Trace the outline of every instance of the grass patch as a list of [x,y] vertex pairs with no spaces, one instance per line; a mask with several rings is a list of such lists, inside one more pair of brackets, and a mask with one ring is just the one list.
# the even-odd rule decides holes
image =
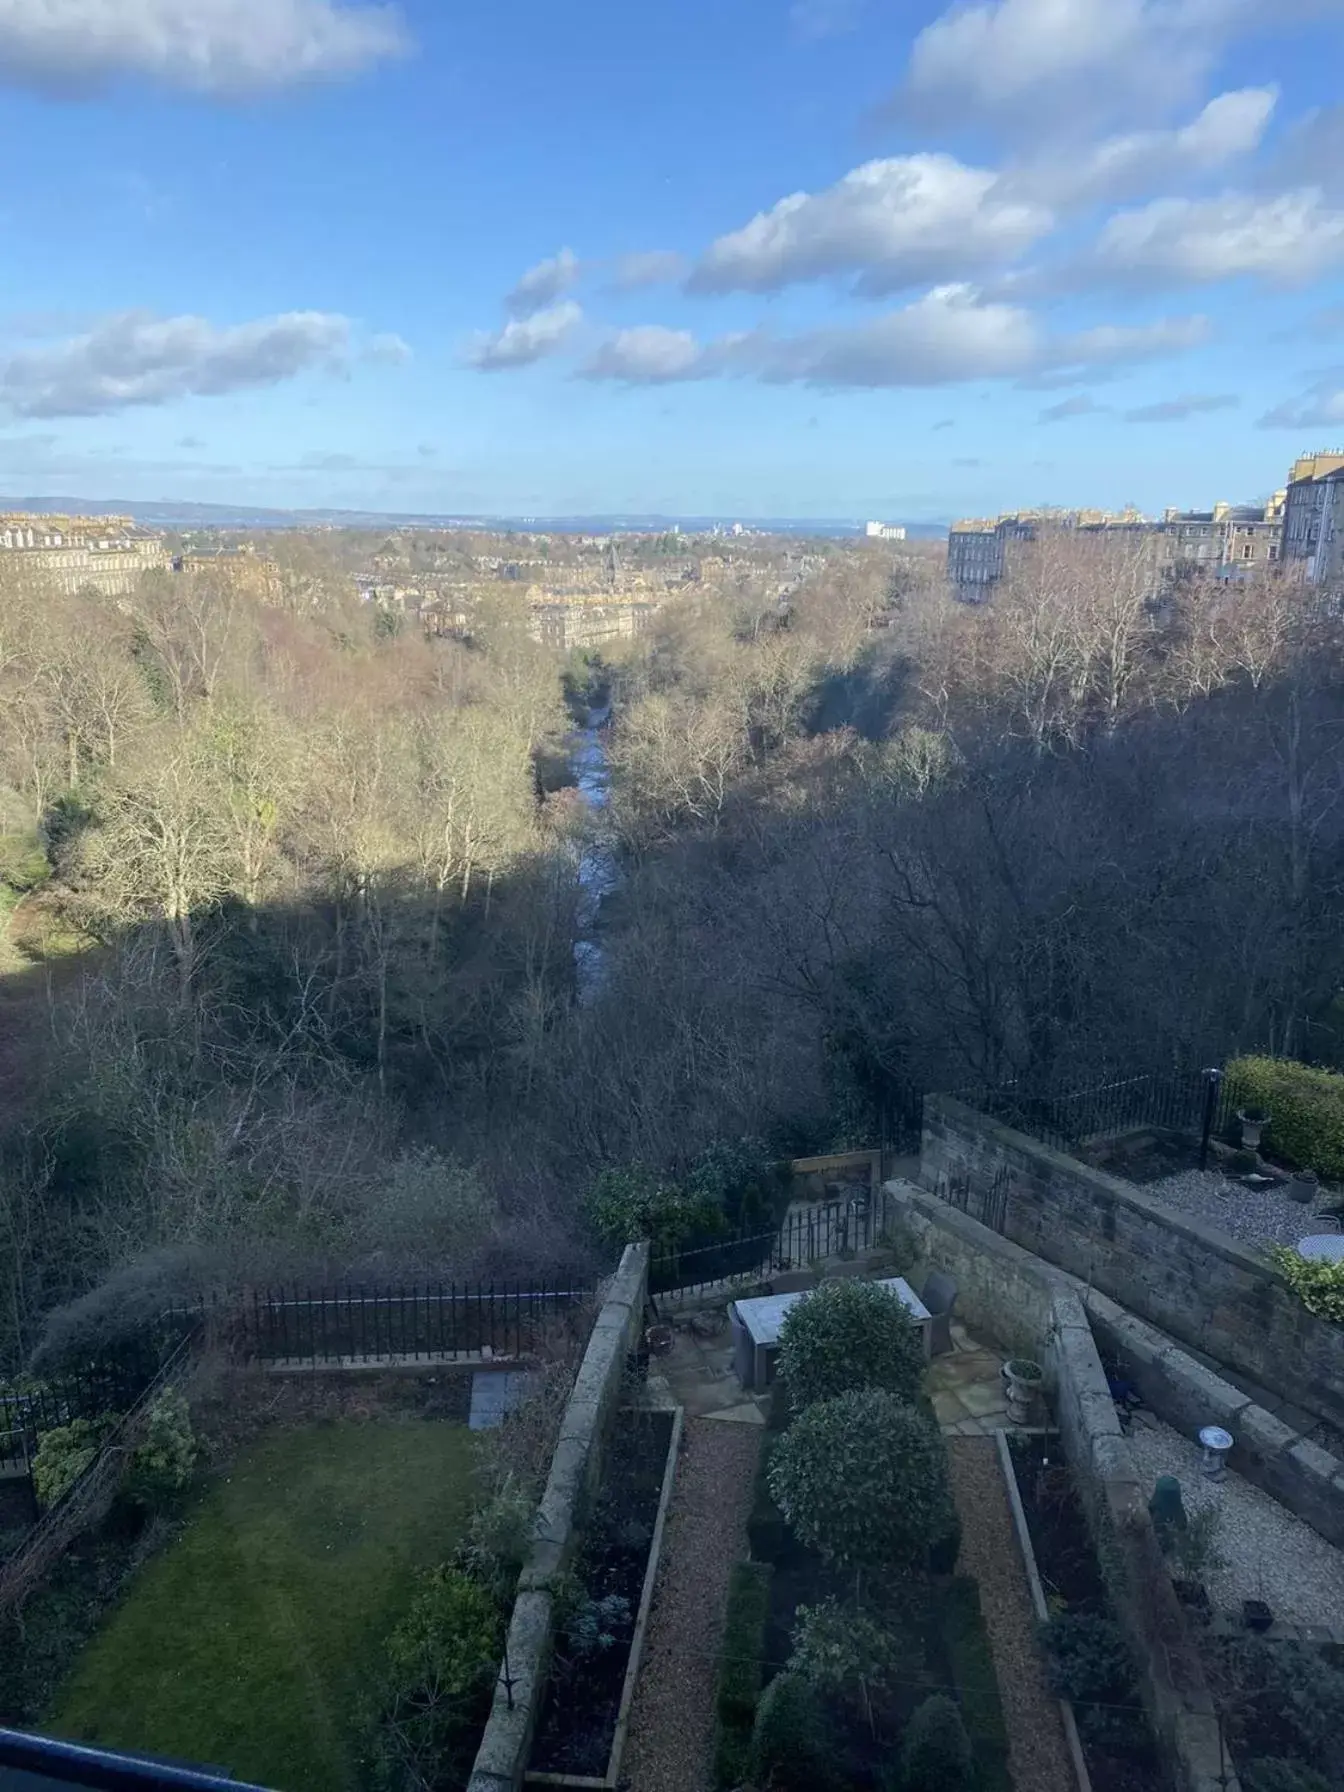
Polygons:
[[714,1774],[717,1787],[737,1787],[747,1776],[753,1727],[764,1680],[766,1639],[773,1569],[768,1563],[742,1562],[735,1566],[730,1577],[724,1635],[717,1682]]
[[375,1422],[304,1427],[267,1436],[202,1496],[181,1535],[134,1579],[127,1596],[84,1653],[56,1699],[45,1726],[63,1736],[221,1767],[287,1792],[334,1792],[356,1786],[369,1715],[366,1698],[379,1676],[385,1639],[410,1605],[418,1572],[449,1557],[470,1505],[472,1445],[467,1431],[433,1422]]

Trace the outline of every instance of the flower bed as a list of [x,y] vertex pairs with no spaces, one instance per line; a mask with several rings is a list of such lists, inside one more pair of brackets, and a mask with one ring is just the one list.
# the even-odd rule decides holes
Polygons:
[[1137,1675],[1112,1612],[1085,1515],[1058,1440],[1016,1434],[1008,1442],[1040,1579],[1053,1617],[1044,1634],[1054,1689],[1072,1703],[1093,1792],[1163,1792],[1166,1783],[1138,1690]]
[[600,1493],[585,1532],[561,1610],[546,1697],[531,1757],[528,1782],[555,1775],[573,1776],[580,1781],[605,1783],[623,1705],[637,1622],[655,1538],[674,1431],[674,1414],[658,1411],[622,1411],[615,1419]]

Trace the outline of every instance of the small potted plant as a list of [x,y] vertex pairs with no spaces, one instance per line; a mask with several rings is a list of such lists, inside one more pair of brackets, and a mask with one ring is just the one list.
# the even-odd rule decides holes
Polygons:
[[1271,1627],[1274,1621],[1272,1610],[1266,1602],[1257,1598],[1243,1599],[1242,1606],[1243,1623],[1252,1632],[1263,1633]]
[[1170,1560],[1174,1590],[1179,1600],[1199,1622],[1208,1623],[1211,1617],[1211,1604],[1205,1579],[1226,1565],[1217,1545],[1222,1518],[1221,1506],[1211,1505],[1193,1510],[1185,1515],[1184,1523],[1172,1530],[1164,1541]]
[[1040,1364],[1030,1359],[1014,1358],[1005,1363],[1003,1372],[1006,1385],[1008,1414],[1013,1423],[1020,1425],[1030,1423],[1043,1385],[1044,1373]]
[[1267,1112],[1258,1106],[1250,1106],[1238,1112],[1242,1148],[1255,1153],[1259,1150],[1262,1132],[1269,1119]]
[[1292,1199],[1304,1205],[1314,1205],[1319,1191],[1319,1180],[1315,1171],[1307,1169],[1295,1171],[1288,1185],[1287,1192]]

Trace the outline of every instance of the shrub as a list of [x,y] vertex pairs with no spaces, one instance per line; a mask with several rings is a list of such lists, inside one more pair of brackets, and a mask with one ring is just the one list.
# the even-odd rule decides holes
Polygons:
[[760,1697],[764,1671],[764,1654],[773,1567],[762,1562],[741,1562],[733,1568],[730,1578],[716,1704],[721,1717],[751,1722]]
[[503,1637],[503,1613],[487,1589],[460,1570],[441,1566],[426,1577],[406,1616],[389,1637],[385,1649],[386,1671],[374,1781],[381,1788],[465,1783],[474,1755],[479,1727],[488,1708]]
[[1293,1291],[1310,1313],[1338,1324],[1344,1324],[1344,1262],[1328,1262],[1306,1259],[1290,1247],[1276,1245],[1269,1248],[1268,1257],[1284,1275]]
[[871,1282],[843,1280],[826,1284],[790,1309],[781,1325],[778,1369],[795,1412],[855,1389],[882,1389],[907,1404],[914,1404],[922,1385],[926,1366],[922,1337],[900,1299],[891,1291]]
[[1275,1155],[1300,1168],[1311,1169],[1327,1179],[1344,1178],[1344,1075],[1283,1059],[1245,1057],[1230,1062],[1225,1075],[1236,1107],[1259,1106],[1269,1114],[1267,1140]]
[[841,1567],[904,1570],[924,1562],[933,1543],[945,1533],[950,1497],[945,1449],[937,1425],[887,1392],[863,1389],[806,1408],[774,1447],[768,1472],[769,1488],[801,1540]]
[[787,1204],[790,1173],[785,1165],[771,1161],[763,1141],[748,1138],[732,1142],[720,1141],[707,1148],[695,1162],[685,1180],[686,1195],[722,1213],[733,1231],[771,1230]]
[[799,1606],[788,1671],[799,1674],[822,1693],[845,1694],[857,1688],[876,1688],[895,1678],[913,1678],[923,1665],[922,1650],[916,1659],[908,1643],[860,1611],[831,1599],[813,1607]]
[[769,1472],[775,1444],[768,1436],[759,1455],[752,1503],[747,1526],[748,1541],[752,1560],[777,1566],[789,1559],[796,1546],[787,1521],[769,1486]]
[[639,1164],[602,1170],[583,1199],[585,1220],[603,1245],[618,1251],[631,1242],[650,1240],[656,1257],[672,1253],[689,1238],[719,1234],[725,1229],[721,1212],[709,1200],[687,1193]]
[[76,1419],[66,1425],[49,1430],[42,1435],[32,1463],[33,1486],[39,1504],[45,1509],[57,1504],[96,1460],[105,1438],[115,1422],[113,1415],[104,1415],[96,1419]]
[[829,1729],[824,1708],[814,1689],[802,1677],[788,1672],[778,1675],[765,1690],[758,1704],[750,1757],[753,1782],[769,1792],[820,1792],[834,1784]]
[[972,1755],[970,1743],[955,1701],[943,1694],[936,1694],[919,1705],[911,1718],[902,1746],[902,1779],[907,1792],[960,1792],[972,1784]]
[[146,1438],[134,1453],[126,1484],[126,1495],[137,1504],[151,1509],[168,1502],[188,1486],[199,1451],[192,1427],[189,1405],[184,1395],[173,1389],[166,1389],[151,1406]]
[[716,1696],[716,1728],[714,1762],[714,1783],[725,1790],[739,1785],[750,1772],[752,1733],[763,1680],[772,1568],[764,1563],[737,1563],[730,1577],[724,1638],[720,1658]]
[[961,1714],[971,1740],[981,1792],[1011,1792],[1012,1781],[1008,1766],[1009,1750],[998,1680],[982,1615],[978,1582],[965,1576],[953,1579],[939,1595],[935,1608],[958,1699]]
[[1127,1707],[1136,1688],[1136,1671],[1128,1644],[1118,1624],[1108,1618],[1086,1613],[1064,1613],[1043,1626],[1049,1681],[1057,1696],[1075,1703],[1078,1725],[1083,1734],[1120,1743],[1134,1730],[1135,1717]]
[[1266,1757],[1247,1764],[1239,1776],[1245,1792],[1332,1792],[1330,1782],[1318,1772],[1296,1761],[1281,1757]]
[[1286,1734],[1292,1754],[1328,1775],[1337,1766],[1340,1736],[1344,1734],[1344,1674],[1313,1648],[1294,1644],[1268,1644],[1258,1639],[1239,1639],[1227,1652],[1233,1688],[1228,1703],[1238,1728],[1252,1749],[1267,1746],[1277,1750]]
[[510,1598],[533,1541],[536,1504],[522,1483],[512,1472],[507,1472],[498,1488],[474,1509],[462,1555],[464,1567],[502,1602]]

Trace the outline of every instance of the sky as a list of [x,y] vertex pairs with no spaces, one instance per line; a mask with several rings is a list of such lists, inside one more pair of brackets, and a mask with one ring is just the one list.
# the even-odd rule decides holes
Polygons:
[[0,493],[511,516],[640,513],[934,522],[1036,503],[1200,507],[1267,496],[1298,453],[1344,439],[1344,0],[984,0],[951,6],[879,0],[401,0],[0,0],[0,232]]

